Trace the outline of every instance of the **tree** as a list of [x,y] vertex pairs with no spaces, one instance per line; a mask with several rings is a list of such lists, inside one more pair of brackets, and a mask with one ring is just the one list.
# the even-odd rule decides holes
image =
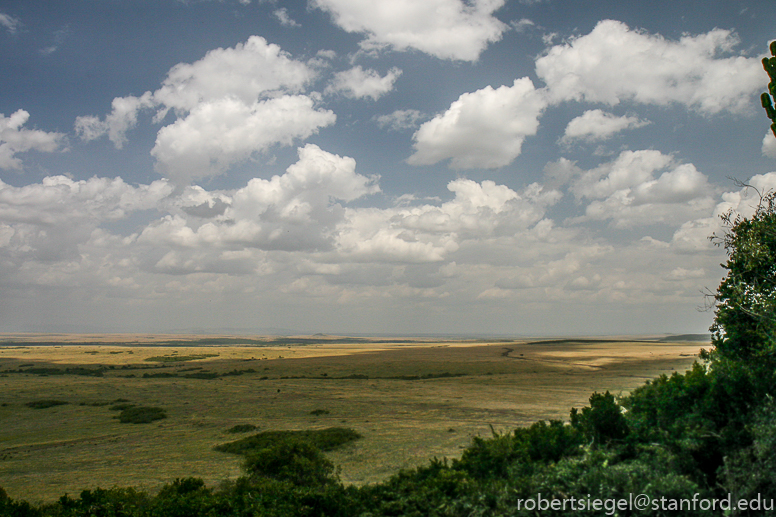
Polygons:
[[[729,271],[717,290],[715,301],[717,306],[714,323],[711,328],[715,349],[711,356],[712,362],[722,360],[744,361],[752,367],[764,366],[771,371],[776,363],[776,192],[758,192],[760,200],[754,214],[747,219],[729,212],[721,218],[727,229],[723,238],[711,237],[719,244],[724,246],[728,255],[727,263],[723,267]],[[776,137],[776,111],[772,100],[776,93],[776,40],[770,44],[771,58],[763,58],[763,66],[770,79],[768,91],[761,95],[761,101],[768,117],[772,122],[771,129]]]
[[727,227],[726,233],[718,242],[725,247],[728,257],[725,267],[727,274],[721,283],[715,296],[717,306],[714,323],[711,328],[717,358],[753,363],[757,361],[774,362],[776,350],[776,192],[760,194],[760,201],[754,214],[748,219],[728,213],[723,216],[723,221]]
[[596,445],[608,444],[613,441],[623,440],[629,433],[628,423],[622,413],[622,409],[613,396],[607,390],[605,394],[593,393],[590,398],[590,406],[583,408],[580,413],[573,407],[571,411],[570,418],[572,427],[580,430],[586,438]]

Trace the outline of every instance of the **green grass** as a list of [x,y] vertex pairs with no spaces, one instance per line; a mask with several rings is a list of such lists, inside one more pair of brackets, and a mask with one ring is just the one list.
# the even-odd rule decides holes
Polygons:
[[249,437],[216,446],[214,450],[235,454],[246,454],[253,450],[264,449],[281,442],[289,440],[306,442],[323,451],[330,451],[363,437],[351,428],[333,427],[320,430],[272,431],[265,431]]
[[127,402],[123,402],[121,403],[115,404],[110,407],[109,410],[114,411],[122,411],[136,406],[136,404],[126,403]]

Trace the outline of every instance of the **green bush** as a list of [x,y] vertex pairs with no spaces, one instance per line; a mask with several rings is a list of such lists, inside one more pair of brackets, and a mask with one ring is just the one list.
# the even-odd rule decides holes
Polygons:
[[164,409],[156,407],[138,406],[133,406],[122,410],[118,418],[121,423],[143,424],[166,418],[166,413]]
[[52,407],[62,405],[68,404],[68,402],[60,400],[50,399],[45,399],[41,400],[38,400],[25,403],[25,406],[35,409],[43,409]]
[[295,485],[314,486],[336,481],[333,463],[325,457],[319,449],[307,442],[295,440],[285,440],[268,447],[250,452],[246,457],[245,468],[250,475],[266,477],[280,481],[289,481]]
[[225,432],[233,434],[248,432],[255,430],[257,426],[250,424],[239,424],[230,428]]
[[581,412],[572,407],[570,418],[572,427],[579,430],[593,445],[607,444],[613,441],[622,441],[629,433],[628,423],[622,413],[622,409],[616,402],[613,396],[607,390],[605,394],[593,393],[590,398],[590,406],[583,408]]

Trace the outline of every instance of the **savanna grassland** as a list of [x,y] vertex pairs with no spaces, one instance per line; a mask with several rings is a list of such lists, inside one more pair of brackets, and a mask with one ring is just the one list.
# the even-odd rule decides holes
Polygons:
[[[544,419],[568,419],[569,408],[586,406],[591,392],[608,390],[616,395],[625,394],[661,374],[687,370],[707,343],[650,339],[593,339],[458,341],[315,337],[259,338],[176,336],[68,336],[14,335],[0,341],[0,484],[12,498],[43,502],[93,487],[132,486],[153,491],[177,477],[196,476],[211,485],[242,475],[242,456],[215,451],[213,447],[247,435],[227,432],[236,426],[256,426],[256,431],[320,429],[340,426],[355,430],[363,437],[327,454],[341,469],[342,482],[359,484],[381,481],[401,469],[418,466],[435,457],[457,457],[475,436],[491,436],[491,429],[506,431]],[[119,419],[121,405],[161,408],[167,417],[144,424],[122,423]]]

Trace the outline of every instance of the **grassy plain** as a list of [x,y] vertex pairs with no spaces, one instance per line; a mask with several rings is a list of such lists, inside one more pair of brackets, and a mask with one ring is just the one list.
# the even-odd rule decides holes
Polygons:
[[[97,486],[133,486],[153,490],[177,477],[197,476],[212,484],[241,475],[241,457],[212,450],[214,446],[245,436],[226,432],[235,426],[253,424],[258,431],[319,429],[336,426],[354,428],[363,438],[327,454],[340,467],[343,481],[359,484],[378,481],[401,469],[419,465],[434,457],[456,457],[472,438],[510,429],[542,419],[568,419],[569,408],[585,406],[591,392],[608,390],[619,396],[661,374],[688,369],[706,342],[662,342],[655,339],[586,339],[491,341],[388,340],[316,337],[292,338],[203,338],[199,336],[58,336],[13,335],[0,340],[0,484],[11,497],[41,502]],[[121,402],[163,408],[168,417],[148,424],[121,424],[111,406]],[[43,400],[56,400],[68,403],[35,409],[26,404]]]

